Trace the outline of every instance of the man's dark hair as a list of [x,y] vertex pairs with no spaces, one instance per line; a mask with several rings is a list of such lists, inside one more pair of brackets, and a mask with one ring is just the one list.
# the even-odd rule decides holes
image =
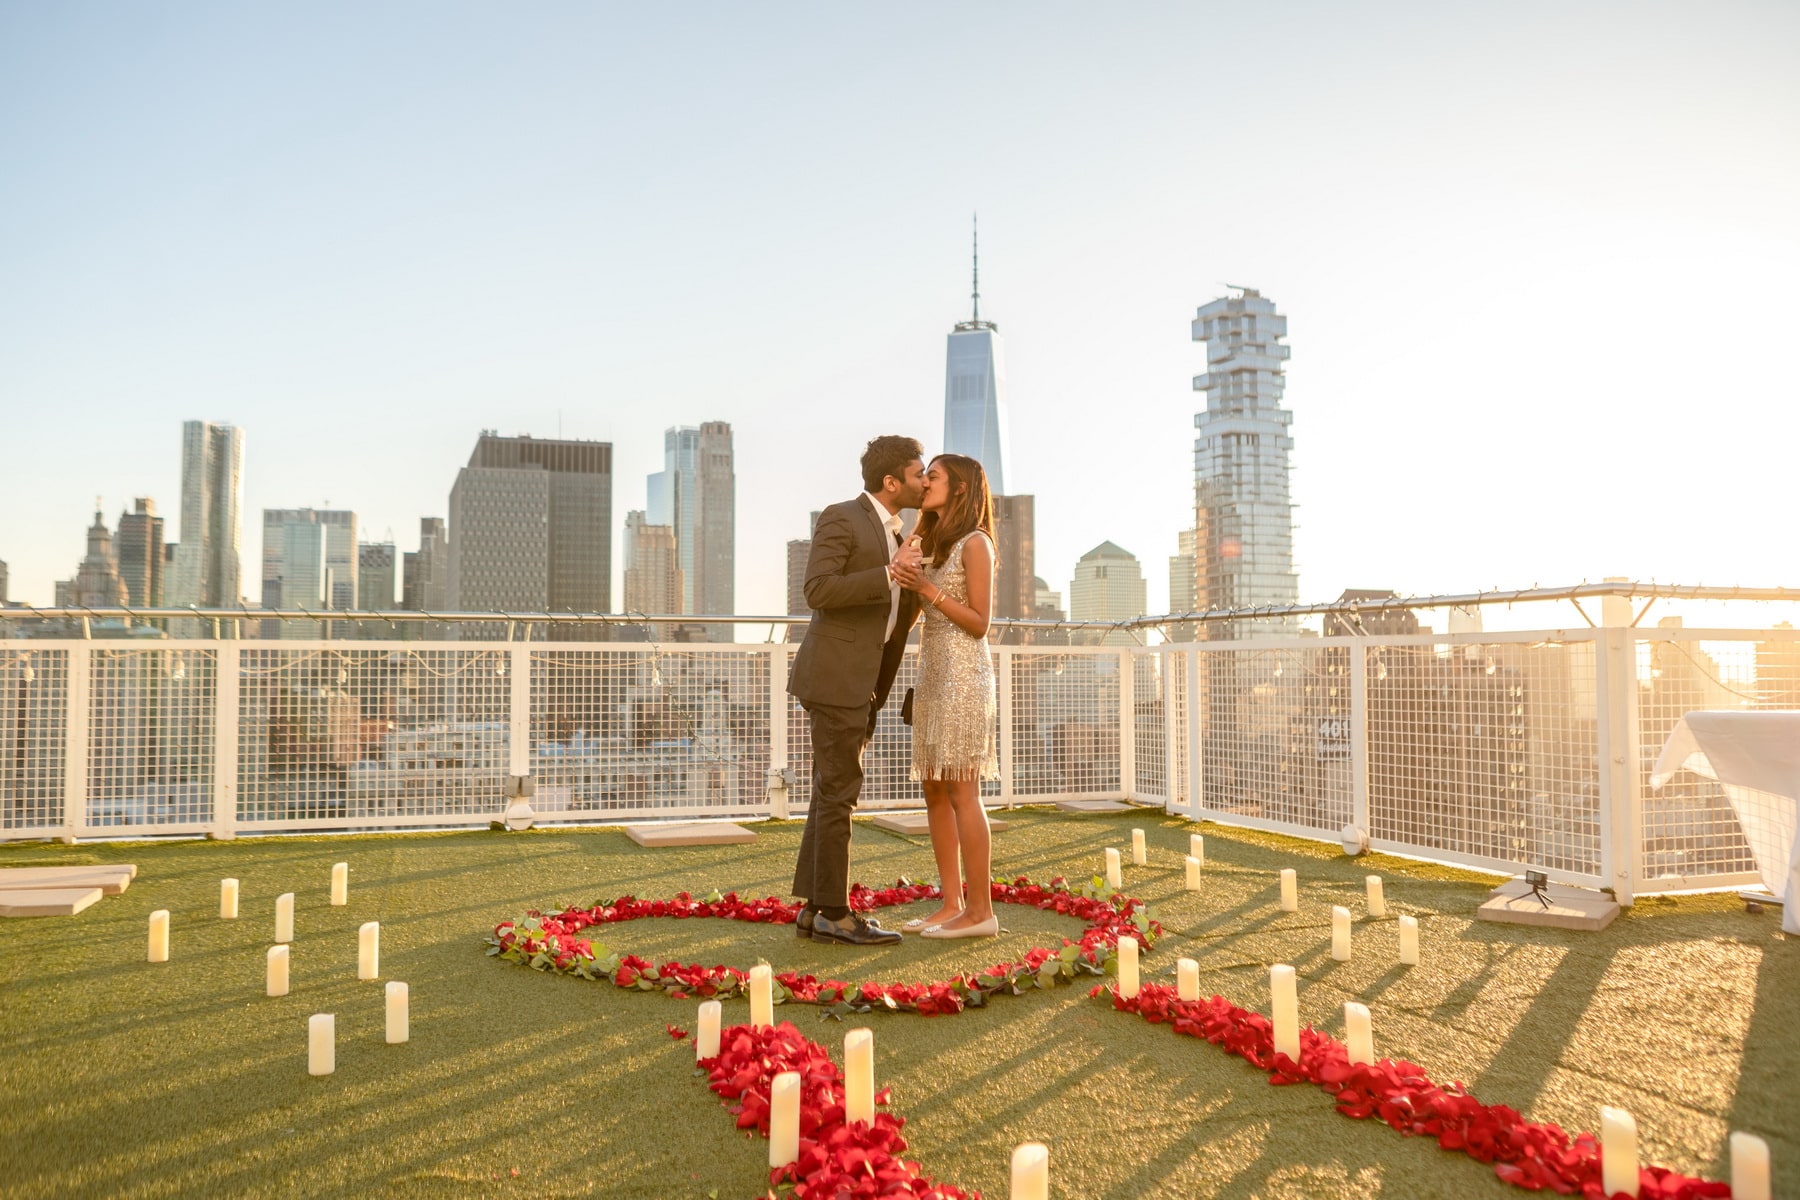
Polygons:
[[906,466],[923,457],[923,444],[915,438],[896,435],[884,435],[869,441],[861,459],[862,476],[866,490],[872,494],[880,492],[887,475],[904,480]]

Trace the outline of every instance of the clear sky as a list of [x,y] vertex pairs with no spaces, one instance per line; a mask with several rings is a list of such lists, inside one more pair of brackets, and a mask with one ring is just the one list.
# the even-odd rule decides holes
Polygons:
[[1078,555],[1109,537],[1144,560],[1153,612],[1167,602],[1166,561],[1191,514],[1192,377],[1205,367],[1188,322],[1228,282],[1258,287],[1288,315],[1300,595],[1326,599],[1348,586],[1446,592],[1626,575],[1688,582],[1800,584],[1800,482],[1800,7],[1791,3],[933,5],[598,6],[423,3],[267,5],[0,5],[0,545],[16,599],[44,602],[77,565],[96,493],[111,523],[133,495],[152,495],[175,526],[182,419],[229,420],[248,431],[244,579],[254,595],[262,507],[344,506],[412,550],[420,515],[438,515],[480,429],[611,440],[615,448],[614,521],[641,505],[665,426],[726,419],[737,431],[739,610],[784,608],[784,542],[804,535],[808,511],[858,491],[855,455],[878,432],[941,440],[944,336],[967,312],[969,213],[981,212],[983,314],[1001,325],[1011,380],[1013,490],[1038,495],[1037,572],[1065,593]]

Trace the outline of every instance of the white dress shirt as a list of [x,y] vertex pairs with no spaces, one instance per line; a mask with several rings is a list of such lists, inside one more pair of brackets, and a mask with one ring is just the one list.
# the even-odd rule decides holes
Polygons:
[[896,513],[890,513],[883,503],[872,494],[865,491],[865,495],[874,506],[877,517],[883,518],[888,531],[887,546],[890,568],[888,572],[890,587],[890,606],[883,644],[891,637],[896,625],[899,605],[900,587],[892,572],[891,565],[899,548],[897,539],[902,527],[901,517]]

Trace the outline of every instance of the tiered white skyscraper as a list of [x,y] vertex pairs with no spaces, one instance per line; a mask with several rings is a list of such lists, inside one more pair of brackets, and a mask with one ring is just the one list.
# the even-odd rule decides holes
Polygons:
[[[1286,318],[1254,289],[1239,288],[1241,294],[1218,299],[1199,308],[1191,329],[1194,340],[1207,342],[1207,373],[1194,378],[1193,387],[1205,396],[1205,410],[1197,414],[1194,456],[1196,509],[1194,609],[1209,610],[1292,604],[1299,598],[1292,549],[1292,506],[1289,487],[1290,413],[1281,407],[1284,389],[1283,366],[1291,351],[1279,341],[1287,334]],[[1205,635],[1215,639],[1292,634],[1298,626],[1285,618],[1210,627]]]
[[996,323],[981,320],[979,309],[978,239],[975,248],[971,320],[957,323],[947,338],[944,451],[977,459],[986,469],[991,495],[1007,495],[1007,446],[1009,439],[1003,348]]

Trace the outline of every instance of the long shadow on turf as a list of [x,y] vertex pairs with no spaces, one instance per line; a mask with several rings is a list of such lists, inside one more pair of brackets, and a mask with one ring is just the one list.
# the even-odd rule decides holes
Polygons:
[[[1564,1054],[1611,963],[1618,947],[1599,944],[1576,947],[1559,938],[1565,951],[1554,968],[1520,1004],[1518,1018],[1476,1080],[1477,1095],[1504,1096],[1510,1106],[1524,1113],[1536,1102]],[[1465,938],[1503,946],[1517,946],[1522,940],[1547,941],[1537,929],[1530,938],[1509,928],[1475,924],[1465,934]],[[1438,1008],[1439,1015],[1451,1009],[1461,1012],[1479,991],[1479,980],[1459,986]],[[1479,974],[1484,981],[1488,970]]]
[[[1800,1104],[1800,1083],[1792,1075],[1796,1031],[1800,1029],[1800,937],[1779,935],[1770,930],[1763,937],[1755,991],[1755,1004],[1749,1028],[1744,1038],[1739,1077],[1728,1116],[1730,1129],[1753,1133],[1771,1142],[1774,1196],[1800,1195],[1800,1121],[1796,1121],[1796,1106]],[[1800,898],[1789,896],[1790,903],[1800,902]]]

